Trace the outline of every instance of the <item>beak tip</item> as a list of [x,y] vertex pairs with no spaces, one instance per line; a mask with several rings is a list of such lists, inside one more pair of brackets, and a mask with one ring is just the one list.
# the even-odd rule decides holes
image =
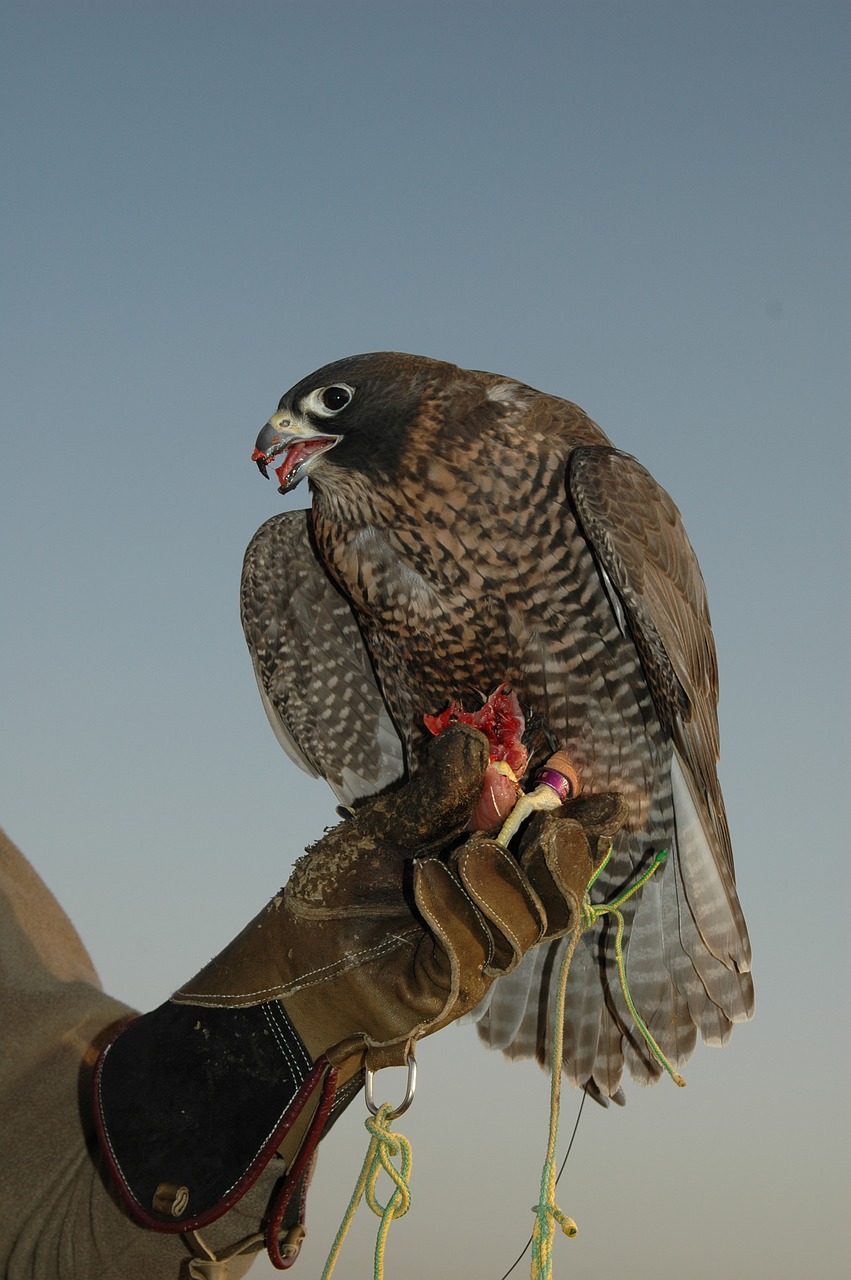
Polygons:
[[257,466],[261,474],[268,479],[267,465],[270,459],[266,448],[262,447],[259,438],[257,445],[253,451],[251,457]]

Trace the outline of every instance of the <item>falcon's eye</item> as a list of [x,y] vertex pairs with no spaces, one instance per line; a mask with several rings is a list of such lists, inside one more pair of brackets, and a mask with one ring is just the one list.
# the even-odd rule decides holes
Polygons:
[[305,399],[302,406],[304,411],[319,417],[326,418],[336,415],[350,403],[353,398],[354,392],[352,388],[345,384],[336,384],[331,386],[314,390]]
[[336,412],[345,407],[352,400],[352,392],[348,387],[340,385],[327,388],[321,394],[321,399],[324,407],[333,412]]

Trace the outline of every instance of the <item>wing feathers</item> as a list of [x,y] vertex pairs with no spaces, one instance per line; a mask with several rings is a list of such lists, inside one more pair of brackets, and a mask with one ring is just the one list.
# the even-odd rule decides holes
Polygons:
[[324,777],[344,804],[377,792],[402,776],[404,769],[402,746],[373,673],[372,665],[350,605],[327,575],[314,554],[309,535],[309,512],[299,511],[279,515],[262,526],[250,543],[244,560],[241,595],[242,621],[263,704],[278,739],[290,758],[310,773]]

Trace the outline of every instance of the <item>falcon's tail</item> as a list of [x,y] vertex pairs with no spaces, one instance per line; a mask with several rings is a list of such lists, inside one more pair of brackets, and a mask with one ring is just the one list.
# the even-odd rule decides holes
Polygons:
[[[670,856],[634,898],[623,904],[625,969],[630,994],[653,1039],[676,1070],[681,1069],[694,1052],[698,1030],[707,1045],[720,1046],[728,1041],[734,1023],[748,1020],[753,1014],[753,988],[750,976],[750,944],[731,875],[723,858],[715,857],[715,842],[706,831],[676,752],[672,759],[673,833]],[[621,1085],[625,1067],[637,1084],[654,1084],[664,1072],[630,1014],[620,983],[614,949],[614,921],[605,915],[581,940],[573,957],[568,982],[564,1034],[564,1072],[571,1084],[585,1088],[599,1100],[623,1101]],[[534,1057],[545,1067],[551,1063],[553,1012],[566,939],[536,947],[513,973],[499,980],[474,1015],[482,1041],[512,1058]]]

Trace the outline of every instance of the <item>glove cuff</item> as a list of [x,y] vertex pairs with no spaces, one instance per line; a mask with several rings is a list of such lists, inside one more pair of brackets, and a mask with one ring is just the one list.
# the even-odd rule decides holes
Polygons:
[[274,1001],[240,1009],[203,1008],[168,1003],[128,1024],[102,1052],[95,1071],[95,1119],[105,1161],[131,1216],[146,1227],[163,1232],[183,1232],[202,1227],[222,1216],[245,1194],[280,1148],[287,1172],[276,1190],[268,1219],[273,1250],[288,1201],[309,1165],[334,1100],[338,1073],[325,1056],[313,1061],[280,1003]]

